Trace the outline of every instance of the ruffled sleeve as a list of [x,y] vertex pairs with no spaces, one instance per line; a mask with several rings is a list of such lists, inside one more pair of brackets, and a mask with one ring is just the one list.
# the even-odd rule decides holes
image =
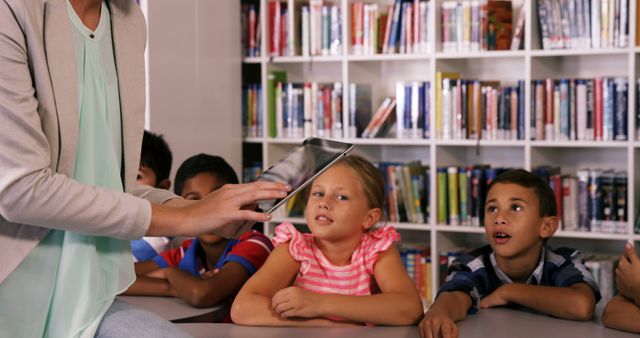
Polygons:
[[309,239],[303,234],[298,231],[291,223],[286,222],[279,225],[275,228],[275,234],[271,242],[276,246],[289,242],[289,251],[293,259],[301,263],[301,267],[300,271],[303,275],[308,270],[309,264],[308,260],[309,258],[309,254],[312,250],[309,243]]
[[361,246],[361,253],[367,269],[370,273],[373,273],[373,268],[378,259],[379,253],[387,250],[396,242],[400,242],[400,234],[396,231],[395,227],[390,226],[386,226],[381,228],[369,231],[363,235],[364,237]]

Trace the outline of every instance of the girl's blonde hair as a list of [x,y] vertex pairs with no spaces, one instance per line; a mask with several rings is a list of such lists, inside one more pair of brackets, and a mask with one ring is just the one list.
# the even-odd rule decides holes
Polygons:
[[366,197],[369,209],[377,208],[384,210],[385,201],[386,197],[384,180],[381,173],[376,167],[363,157],[356,155],[348,155],[336,164],[345,165],[353,169],[356,173],[359,179]]

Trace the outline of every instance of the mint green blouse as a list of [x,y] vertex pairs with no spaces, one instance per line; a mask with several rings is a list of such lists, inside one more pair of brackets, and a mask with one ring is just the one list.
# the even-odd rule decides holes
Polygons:
[[[52,230],[0,286],[0,326],[7,337],[93,337],[103,316],[111,305],[116,295],[125,290],[135,279],[129,241],[58,230]],[[123,192],[121,176],[122,152],[122,125],[119,93],[111,33],[110,14],[107,5],[102,2],[100,22],[95,31],[91,31],[85,26],[67,1],[69,17],[72,24],[78,81],[80,122],[78,145],[73,178],[81,183]]]

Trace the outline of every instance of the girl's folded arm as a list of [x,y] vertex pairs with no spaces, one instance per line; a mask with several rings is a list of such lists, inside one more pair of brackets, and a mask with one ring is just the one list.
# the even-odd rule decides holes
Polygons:
[[232,320],[238,325],[273,326],[327,326],[336,325],[332,321],[324,319],[286,319],[279,316],[272,307],[272,296],[280,290],[292,285],[300,267],[300,263],[294,260],[289,253],[289,242],[276,247],[262,267],[247,281],[236,297],[232,306],[231,313]]
[[328,295],[322,295],[325,311],[324,315],[341,317],[348,320],[385,325],[413,325],[418,323],[423,315],[423,309],[420,297],[411,279],[405,271],[397,248],[393,246],[380,254],[374,269],[374,277],[382,293],[368,296],[352,296],[332,294]]

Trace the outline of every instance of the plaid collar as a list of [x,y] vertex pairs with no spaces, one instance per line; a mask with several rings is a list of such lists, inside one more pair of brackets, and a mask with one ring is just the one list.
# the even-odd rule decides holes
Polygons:
[[[531,274],[526,280],[525,284],[534,285],[538,285],[542,279],[542,277],[547,248],[544,246],[537,266]],[[509,278],[503,270],[499,267],[495,258],[495,252],[492,251],[490,255],[490,260],[493,268],[499,280],[506,284],[510,284],[514,282]]]

